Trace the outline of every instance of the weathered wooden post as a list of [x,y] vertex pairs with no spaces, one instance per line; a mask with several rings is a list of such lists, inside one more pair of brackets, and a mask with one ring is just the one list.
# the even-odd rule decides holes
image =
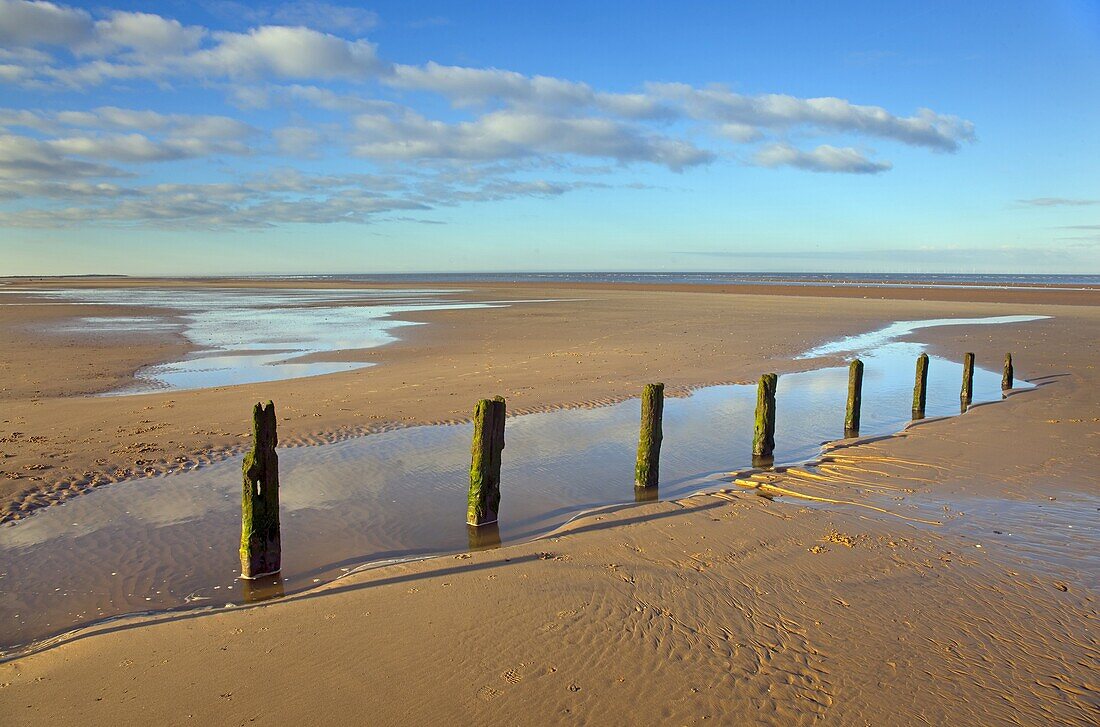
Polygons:
[[916,375],[912,406],[912,419],[922,419],[925,414],[929,357],[924,352],[918,356],[916,366]]
[[1002,390],[1004,391],[1011,390],[1014,385],[1014,371],[1012,357],[1012,353],[1006,353],[1004,361],[1002,380]]
[[472,526],[481,526],[497,522],[500,497],[501,452],[505,444],[505,429],[506,405],[504,397],[498,396],[491,400],[481,399],[475,407],[467,518],[467,523]]
[[646,384],[643,392],[641,404],[641,421],[636,463],[635,488],[650,488],[658,486],[660,452],[663,435],[662,423],[664,383]]
[[278,457],[276,453],[277,437],[277,422],[273,403],[269,400],[266,404],[256,403],[253,408],[253,445],[243,461],[242,528],[240,551],[242,578],[252,579],[279,572],[281,568],[281,552]]
[[974,365],[975,358],[973,353],[964,353],[963,374],[963,378],[960,399],[964,405],[969,405],[972,400],[972,393]]
[[770,457],[774,449],[774,439],[776,408],[776,394],[778,375],[774,373],[768,373],[761,376],[758,384],[757,401],[755,413],[753,448],[753,458]]
[[858,435],[860,425],[861,403],[861,394],[864,366],[862,360],[856,359],[850,363],[849,369],[848,392],[845,421],[845,430],[846,436],[854,436]]

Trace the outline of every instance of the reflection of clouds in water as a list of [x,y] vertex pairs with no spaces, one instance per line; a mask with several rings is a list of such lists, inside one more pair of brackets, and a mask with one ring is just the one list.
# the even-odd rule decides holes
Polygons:
[[803,359],[847,352],[860,352],[886,343],[891,340],[911,333],[919,329],[943,326],[1020,323],[1044,319],[1050,316],[1015,315],[974,318],[932,319],[897,322],[878,330],[847,337],[840,340],[826,343],[802,354],[798,358]]
[[[0,551],[23,548],[53,540],[71,540],[95,533],[106,528],[117,530],[121,540],[140,543],[140,537],[131,541],[127,536],[137,530],[162,527],[201,519],[216,510],[227,508],[224,487],[218,486],[226,481],[228,463],[219,463],[208,468],[191,473],[121,483],[67,501],[63,506],[46,508],[14,527],[0,528]],[[238,463],[233,471],[240,477]]]
[[[402,313],[496,307],[510,303],[452,302],[455,292],[430,289],[383,290],[371,289],[190,289],[178,288],[86,289],[75,288],[26,291],[40,297],[84,304],[136,306],[165,309],[166,318],[93,316],[82,319],[79,326],[64,324],[58,331],[110,332],[165,329],[178,331],[201,350],[180,360],[141,369],[134,384],[112,394],[129,394],[168,389],[179,390],[279,380],[347,371],[371,365],[365,362],[303,362],[294,359],[313,354],[381,346],[396,339],[394,329],[419,323],[394,319]],[[266,356],[240,356],[238,351],[284,351]],[[210,355],[220,351],[228,355]]]
[[[111,615],[149,607],[142,599],[128,597],[158,589],[163,582],[181,584],[181,598],[198,589],[211,598],[232,598],[225,590],[212,591],[235,572],[240,523],[241,457],[190,472],[116,484],[46,509],[12,527],[0,528],[0,551],[11,582],[21,587],[8,602],[0,594],[0,622],[6,623],[17,598],[23,611],[32,606],[48,616],[53,603],[41,599],[56,586],[85,589],[66,602],[65,610],[106,608]],[[472,424],[401,429],[322,446],[279,450],[285,578],[308,578],[352,562],[465,548],[469,542],[464,519]],[[506,540],[546,531],[585,507],[631,500],[640,403],[635,399],[614,406],[526,415],[508,420],[504,455],[500,530]],[[686,398],[666,398],[660,496],[669,499],[715,483],[707,478],[749,465],[755,384],[701,388]],[[821,442],[841,436],[847,368],[834,368],[780,376],[776,461],[790,463],[815,456]],[[865,355],[863,434],[894,433],[909,421],[917,344],[894,343]],[[931,359],[928,415],[957,414],[961,364]],[[1000,400],[1000,373],[975,369],[975,401]],[[107,605],[98,587],[116,570],[133,581]]]

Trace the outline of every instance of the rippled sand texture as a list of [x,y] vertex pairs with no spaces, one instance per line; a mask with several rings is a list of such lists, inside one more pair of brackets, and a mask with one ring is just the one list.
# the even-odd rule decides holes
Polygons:
[[[1097,497],[1096,462],[1100,461],[1099,316],[1095,307],[1050,306],[1051,320],[1001,327],[928,330],[933,352],[955,362],[967,350],[987,365],[1013,350],[1019,375],[1038,387],[952,419],[923,421],[900,437],[834,450],[831,462],[771,480],[773,487],[856,503],[811,501],[738,487],[731,473],[726,492],[592,513],[551,537],[520,545],[379,568],[264,605],[192,615],[114,623],[53,649],[0,664],[0,712],[10,724],[56,724],[312,722],[395,724],[439,722],[489,724],[633,724],[639,722],[745,724],[1096,724],[1100,719],[1095,567],[1079,558],[1097,538],[1097,518],[1084,507],[1060,508]],[[1000,314],[1027,313],[1006,305]]]
[[[250,595],[238,579],[240,461],[236,459],[154,482],[124,482],[79,498],[62,508],[48,508],[15,527],[0,529],[0,563],[15,586],[0,596],[0,621],[10,625],[0,637],[0,653],[104,619],[149,610],[244,602]],[[464,521],[471,426],[438,425],[403,429],[324,446],[286,450],[280,455],[284,553],[280,587],[288,593],[317,585],[365,563],[454,552],[474,546]],[[634,500],[632,481],[639,417],[637,399],[606,407],[514,416],[508,420],[499,539],[512,543],[542,534],[588,508]],[[750,467],[754,385],[707,387],[665,404],[665,434],[659,496],[666,498],[717,487],[730,469]],[[784,375],[779,384],[776,462],[791,463],[817,457],[821,442],[841,436],[847,371],[842,366]],[[866,337],[863,434],[870,436],[894,434],[909,421],[914,361],[922,346]],[[940,417],[959,413],[960,364],[932,357],[927,414]],[[1000,373],[978,367],[975,379],[976,402],[1000,401]]]
[[13,723],[108,723],[125,713],[163,724],[188,716],[204,724],[257,721],[309,722],[322,713],[335,722],[369,714],[373,724],[431,723],[442,714],[460,724],[625,724],[641,713],[653,721],[791,724],[837,723],[1088,724],[1095,718],[1095,614],[1085,592],[1062,592],[1034,574],[1012,575],[999,564],[953,542],[918,531],[904,532],[848,513],[823,513],[748,495],[651,504],[582,519],[561,536],[526,545],[381,569],[274,606],[112,630],[0,668],[6,686],[0,697]]

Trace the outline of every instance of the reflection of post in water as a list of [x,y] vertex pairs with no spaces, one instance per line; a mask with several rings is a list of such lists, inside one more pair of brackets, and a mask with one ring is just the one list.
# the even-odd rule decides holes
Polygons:
[[654,486],[641,488],[637,486],[634,490],[635,503],[654,502],[659,500],[659,488],[655,484]]
[[280,576],[271,579],[267,578],[253,579],[241,579],[242,595],[246,603],[255,603],[285,596],[283,580]]
[[470,550],[485,550],[500,547],[501,543],[501,539],[498,522],[494,522],[479,526],[467,525],[468,539],[468,546]]
[[774,465],[774,457],[771,455],[752,455],[752,463],[753,467],[763,469],[771,469]]

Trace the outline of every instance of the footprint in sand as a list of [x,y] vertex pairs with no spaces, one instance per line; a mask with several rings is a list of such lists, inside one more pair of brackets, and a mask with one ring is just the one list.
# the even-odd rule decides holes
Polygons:
[[490,686],[487,685],[480,688],[477,692],[477,697],[484,701],[490,701],[502,695],[502,692]]
[[518,669],[509,669],[501,675],[502,679],[510,684],[517,684],[522,681],[523,677]]

